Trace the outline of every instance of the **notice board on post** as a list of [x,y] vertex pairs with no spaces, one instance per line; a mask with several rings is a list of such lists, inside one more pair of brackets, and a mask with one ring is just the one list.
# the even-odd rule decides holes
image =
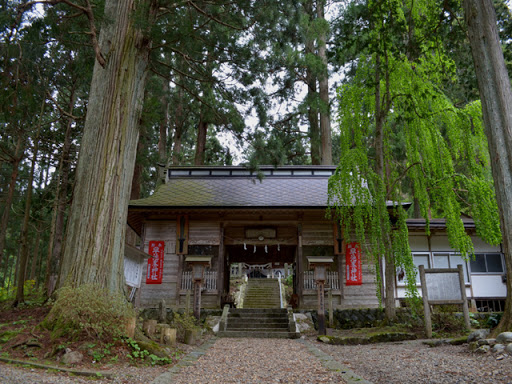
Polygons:
[[422,264],[419,267],[423,302],[424,306],[425,324],[426,333],[428,338],[432,338],[432,327],[430,306],[438,304],[461,304],[463,309],[465,324],[468,329],[470,328],[469,310],[467,301],[463,270],[463,265],[458,265],[456,269],[425,269]]
[[124,271],[125,281],[127,285],[133,288],[140,288],[143,272],[143,265],[145,257],[147,257],[147,254],[136,248],[128,244],[125,244]]

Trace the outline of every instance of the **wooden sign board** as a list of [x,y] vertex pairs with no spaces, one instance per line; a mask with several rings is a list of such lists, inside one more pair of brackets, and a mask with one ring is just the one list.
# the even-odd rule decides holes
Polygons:
[[428,338],[432,338],[432,326],[430,306],[436,304],[462,304],[465,324],[468,329],[470,328],[469,310],[466,295],[463,269],[463,265],[458,265],[456,269],[425,269],[423,265],[419,266],[423,302],[424,306],[425,329]]
[[125,246],[124,269],[125,282],[129,286],[133,288],[140,288],[143,272],[143,266],[144,260],[148,255],[134,247],[130,245],[126,244]]
[[459,276],[458,271],[451,273],[426,273],[425,276],[428,292],[428,296],[429,302],[443,301],[443,302],[456,300],[460,301],[462,297],[461,288],[459,280]]

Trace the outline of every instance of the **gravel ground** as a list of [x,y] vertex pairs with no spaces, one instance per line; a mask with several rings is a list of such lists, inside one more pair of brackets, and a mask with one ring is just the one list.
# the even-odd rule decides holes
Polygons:
[[[79,377],[32,368],[22,368],[0,363],[0,384],[96,383],[107,384],[148,384],[158,377],[160,382],[172,384],[212,383],[344,383],[339,373],[330,371],[323,367],[318,358],[312,355],[304,344],[296,340],[270,339],[218,339],[199,359],[183,360],[184,365],[171,375],[168,367],[117,367],[114,372],[115,378],[111,380]],[[490,354],[481,355],[469,352],[467,345],[457,346],[445,345],[433,348],[423,345],[420,340],[407,342],[351,346],[333,346],[311,340],[310,343],[363,378],[377,384],[386,384],[433,383],[437,384],[474,383],[483,384],[512,383],[512,356],[506,356],[501,360],[496,360],[496,355]]]
[[432,383],[438,384],[473,383],[483,384],[512,383],[512,356],[506,356],[501,360],[496,360],[497,355],[488,353],[484,355],[470,352],[467,345],[456,346],[446,345],[433,348],[423,345],[420,340],[406,342],[351,346],[337,346],[320,343],[315,343],[316,347],[327,353],[365,379],[377,384],[384,383],[389,384],[398,383],[402,384],[415,383],[415,384]]
[[320,361],[308,352],[307,348],[296,340],[282,339],[250,339],[246,338],[234,339],[225,338],[219,340],[193,365],[184,367],[176,374],[169,378],[169,384],[214,383],[292,383],[296,384],[315,383],[344,383],[339,373],[330,371],[323,367]]
[[130,366],[118,367],[114,370],[107,371],[115,374],[114,379],[105,379],[76,376],[61,372],[50,371],[37,368],[21,368],[10,364],[0,363],[0,384],[69,384],[73,383],[88,384],[148,384],[156,377],[168,370],[166,367],[138,367]]

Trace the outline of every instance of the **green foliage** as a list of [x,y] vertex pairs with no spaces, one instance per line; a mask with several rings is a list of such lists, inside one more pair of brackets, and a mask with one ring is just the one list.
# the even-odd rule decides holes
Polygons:
[[57,299],[42,325],[53,331],[53,336],[65,336],[71,338],[77,338],[81,336],[87,336],[88,338],[107,341],[123,335],[125,331],[125,325],[129,319],[135,316],[135,312],[129,303],[120,295],[113,294],[106,290],[95,285],[84,285],[76,288],[64,287],[57,292]]
[[[165,365],[173,363],[173,357],[160,357],[146,350],[142,349],[138,343],[134,339],[128,338],[124,340],[127,345],[131,351],[128,357],[134,362],[141,362],[148,361],[152,365]],[[173,355],[177,361],[179,355],[178,351]]]
[[[473,254],[473,245],[461,219],[462,212],[474,217],[478,233],[487,243],[496,244],[501,241],[498,213],[489,166],[487,143],[483,130],[480,103],[470,103],[461,108],[456,107],[443,92],[444,85],[457,81],[455,63],[446,55],[437,35],[432,33],[439,16],[436,4],[426,1],[415,2],[381,1],[368,0],[369,14],[359,11],[372,27],[365,32],[370,36],[369,42],[355,60],[353,77],[338,89],[340,140],[340,158],[338,168],[329,183],[329,204],[336,209],[336,219],[340,221],[348,238],[351,232],[373,258],[377,279],[380,280],[379,261],[382,256],[405,270],[409,298],[416,299],[415,272],[409,247],[405,213],[401,202],[415,200],[424,219],[428,222],[431,216],[445,218],[449,242],[465,258]],[[377,145],[382,134],[382,152]],[[379,159],[380,154],[383,158],[383,165]],[[394,206],[388,209],[389,201]]]
[[[38,301],[42,301],[42,291],[38,290],[35,284],[35,280],[26,280],[24,284],[24,293],[25,297],[29,297],[31,300],[26,301],[28,305],[32,300]],[[17,287],[2,287],[0,290],[0,302],[13,300],[16,296]]]
[[494,313],[490,315],[486,323],[486,326],[489,328],[496,328],[500,322],[503,315],[503,313]]
[[196,331],[200,330],[197,320],[194,316],[189,315],[185,313],[183,314],[175,313],[173,320],[173,326],[177,331],[177,338],[180,342],[184,342],[185,338],[185,331]]

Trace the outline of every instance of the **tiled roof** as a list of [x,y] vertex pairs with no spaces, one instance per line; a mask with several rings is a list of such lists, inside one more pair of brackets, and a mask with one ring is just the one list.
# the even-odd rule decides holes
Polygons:
[[[262,207],[272,208],[276,207],[288,207],[327,208],[327,195],[328,175],[336,168],[332,167],[323,167],[322,176],[311,171],[309,176],[302,166],[302,172],[293,175],[291,171],[265,175],[261,180],[255,175],[241,175],[201,176],[207,168],[193,168],[202,171],[195,176],[193,172],[183,176],[173,176],[168,178],[166,183],[160,186],[153,195],[145,199],[130,201],[130,207],[180,207],[196,208],[223,207],[227,208]],[[179,172],[186,172],[181,167]]]

